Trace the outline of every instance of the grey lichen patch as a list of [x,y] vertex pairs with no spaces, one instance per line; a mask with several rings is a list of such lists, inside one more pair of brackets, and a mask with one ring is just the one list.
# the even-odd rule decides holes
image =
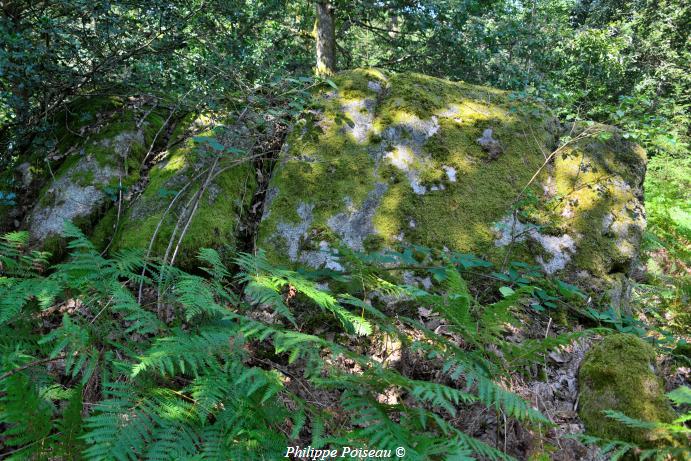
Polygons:
[[341,272],[345,268],[340,264],[338,253],[327,241],[320,241],[318,250],[305,250],[300,255],[300,262],[305,264],[310,267],[323,268]]
[[381,93],[382,89],[382,87],[380,83],[375,81],[368,81],[367,88],[377,93]]
[[143,130],[134,130],[120,133],[111,138],[103,139],[100,143],[101,146],[112,151],[119,157],[124,158],[129,155],[133,145],[143,145],[145,142]]
[[546,253],[550,255],[549,261],[541,255],[537,255],[535,259],[547,274],[553,274],[565,268],[570,261],[577,250],[576,242],[572,236],[565,234],[559,236],[545,235],[539,232],[535,225],[523,223],[514,216],[512,215],[506,217],[496,224],[495,228],[500,235],[495,242],[495,246],[502,247],[512,244],[524,242],[527,240],[531,240],[539,244]]
[[492,128],[488,128],[483,131],[482,137],[477,139],[478,144],[488,153],[490,159],[495,160],[503,151],[502,147],[499,141],[493,138],[493,132]]
[[264,209],[261,218],[261,222],[269,218],[271,211],[271,205],[274,199],[278,193],[278,189],[275,187],[269,187],[266,191],[265,195],[264,204]]
[[279,223],[277,227],[277,234],[285,243],[287,247],[287,254],[291,261],[297,261],[301,242],[306,235],[311,226],[313,219],[314,204],[300,203],[297,208],[297,214],[300,220],[297,224],[291,224],[283,222]]
[[[101,165],[93,156],[87,156],[68,167],[65,171],[61,171],[59,175],[44,192],[40,202],[34,207],[29,216],[29,228],[32,239],[38,242],[42,242],[51,235],[58,235],[62,232],[65,220],[73,221],[79,218],[88,217],[108,199],[102,188],[112,180],[118,178],[121,173],[119,169],[105,165]],[[81,175],[87,175],[91,178],[88,184],[80,184],[74,179]]]
[[456,174],[457,176],[457,171],[454,167],[445,165],[442,166],[447,176],[447,177],[450,182],[456,182],[457,179]]
[[411,146],[402,144],[394,147],[395,148],[385,154],[385,158],[394,166],[405,173],[412,189],[415,194],[422,195],[427,192],[427,187],[422,184],[420,176],[420,164],[425,160],[417,158]]
[[367,237],[375,233],[373,222],[374,215],[382,197],[386,191],[388,187],[386,183],[377,183],[359,208],[354,206],[351,199],[346,196],[346,211],[337,214],[331,217],[327,222],[328,226],[340,237],[343,242],[353,249],[360,251],[364,250],[364,242]]
[[390,145],[394,147],[384,153],[384,158],[392,165],[405,173],[414,193],[420,195],[425,194],[428,190],[427,186],[423,185],[421,178],[424,171],[434,167],[429,156],[424,153],[423,148],[427,140],[439,131],[440,127],[437,117],[433,116],[425,120],[410,114],[401,114],[395,123],[383,130],[382,136],[384,145]]
[[367,139],[372,129],[374,118],[374,111],[376,100],[367,98],[369,99],[357,99],[346,101],[342,105],[342,110],[346,119],[343,128],[344,132],[352,135],[356,142],[363,144]]

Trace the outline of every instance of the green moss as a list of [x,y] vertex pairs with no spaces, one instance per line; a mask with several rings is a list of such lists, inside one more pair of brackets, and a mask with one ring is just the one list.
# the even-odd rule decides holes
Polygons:
[[358,69],[341,73],[334,77],[334,81],[339,88],[339,97],[341,101],[346,100],[376,96],[376,92],[368,86],[370,81],[377,82],[384,88],[387,84],[388,78],[384,72],[376,69]]
[[[372,218],[373,234],[362,236],[362,248],[369,250],[409,243],[480,254],[496,262],[504,260],[508,247],[498,247],[496,223],[511,215],[520,192],[529,184],[522,197],[519,215],[521,222],[537,225],[542,236],[572,237],[576,250],[567,272],[583,269],[602,279],[612,272],[624,272],[637,250],[636,234],[641,228],[637,187],[645,168],[645,156],[638,146],[625,142],[614,128],[593,126],[610,134],[607,139],[591,136],[570,144],[546,167],[545,158],[554,150],[559,132],[547,109],[512,99],[503,91],[410,73],[370,75],[367,70],[345,71],[334,78],[340,89],[327,88],[314,96],[320,114],[309,113],[293,129],[270,183],[272,193],[268,213],[259,230],[258,245],[266,250],[270,260],[287,264],[288,249],[315,250],[324,239],[334,247],[344,229],[334,227],[333,217],[357,214],[365,207],[375,208]],[[541,257],[547,263],[554,257],[539,242],[530,238],[511,246],[511,259],[534,262]],[[491,158],[478,142],[488,128],[503,150],[496,158]],[[610,213],[620,227],[616,232],[602,228]],[[387,186],[375,204],[372,200],[372,193]],[[426,187],[423,194],[417,194],[412,185]],[[583,126],[569,132],[575,137]]]
[[[74,101],[64,110],[55,115],[52,126],[40,137],[36,141],[26,159],[31,165],[31,171],[34,178],[34,182],[40,184],[49,181],[52,173],[57,174],[64,164],[75,157],[79,156],[79,148],[89,142],[89,136],[84,134],[82,130],[91,125],[96,125],[100,116],[113,113],[122,107],[122,100],[117,97],[85,97]],[[64,158],[59,156],[59,160],[50,162],[50,168],[46,168],[46,152],[49,151],[63,154],[74,148],[77,152]]]
[[[645,153],[640,147],[624,141],[615,131],[613,137],[606,141],[595,138],[586,138],[567,147],[555,161],[555,175],[557,192],[560,199],[558,206],[553,209],[561,227],[581,236],[578,252],[575,257],[574,265],[601,277],[613,272],[619,272],[636,251],[629,242],[617,238],[602,228],[607,215],[612,215],[620,225],[629,226],[629,232],[636,232],[634,207],[637,202],[636,191],[645,170]],[[571,217],[561,217],[567,206],[571,211]],[[612,133],[610,127],[598,127]]]
[[[112,250],[123,248],[148,248],[157,227],[161,224],[152,248],[153,256],[163,256],[173,235],[178,217],[182,212],[183,208],[199,190],[201,179],[197,178],[194,184],[182,194],[170,212],[163,216],[168,205],[176,194],[201,171],[200,166],[209,162],[199,157],[193,140],[189,140],[171,152],[167,160],[150,171],[148,184],[140,199],[123,217]],[[181,244],[181,249],[176,260],[179,266],[192,268],[198,266],[196,256],[199,248],[234,249],[239,226],[244,212],[250,205],[256,186],[252,165],[248,162],[229,167],[216,177],[204,194],[198,208]],[[201,135],[211,135],[210,131]],[[220,168],[226,166],[221,161]],[[180,235],[178,230],[175,242]]]
[[87,186],[92,184],[94,180],[94,175],[93,171],[86,170],[82,170],[74,174],[72,178],[73,178],[74,182],[82,186]]
[[117,212],[117,208],[113,207],[108,210],[101,218],[91,234],[91,240],[96,247],[100,250],[104,250],[109,245],[111,240],[114,236],[116,231],[119,226]]
[[[164,121],[162,113],[152,111],[141,124],[142,134],[137,126],[141,116],[133,111],[112,112],[120,108],[120,101],[115,99],[81,101],[87,106],[75,106],[70,110],[83,110],[82,116],[73,111],[70,115],[80,120],[66,122],[78,127],[92,124],[96,119],[96,112],[108,122],[102,124],[97,132],[89,134],[87,138],[72,139],[73,145],[65,145],[60,148],[75,150],[50,174],[46,171],[41,173],[47,180],[38,195],[37,202],[39,207],[61,207],[71,198],[65,197],[60,185],[75,184],[83,188],[94,187],[107,193],[79,215],[73,216],[74,210],[70,211],[71,220],[81,228],[87,236],[96,231],[94,237],[99,245],[106,246],[112,234],[115,217],[114,211],[108,211],[112,205],[111,196],[121,186],[126,190],[140,179],[141,162],[156,133],[161,127]],[[64,253],[65,242],[59,235],[49,235],[43,246],[58,257]]]
[[365,250],[369,252],[373,252],[376,251],[381,250],[383,245],[384,241],[383,237],[381,235],[371,234],[364,239],[363,245]]
[[[361,204],[375,185],[375,178],[366,172],[374,168],[374,162],[367,150],[350,138],[341,134],[339,128],[335,126],[319,137],[318,143],[313,140],[309,132],[303,133],[296,129],[287,141],[291,147],[290,152],[300,153],[302,157],[314,158],[319,157],[320,161],[312,162],[288,157],[284,163],[278,166],[280,173],[274,175],[271,186],[281,192],[271,203],[271,213],[260,229],[260,240],[269,239],[280,222],[297,223],[300,219],[296,211],[306,196],[318,198],[320,206],[315,214],[312,224],[314,228],[327,228],[327,222],[330,217],[346,208],[346,197],[356,206]],[[282,259],[280,255],[283,251],[277,247],[266,246],[270,257],[273,252],[276,259]]]
[[114,97],[89,97],[81,98],[72,103],[66,110],[57,116],[58,121],[51,135],[56,143],[57,151],[63,152],[72,147],[80,144],[84,142],[84,138],[78,135],[84,128],[97,122],[99,115],[111,113],[122,108],[123,102],[121,98],[113,96]]
[[630,428],[606,416],[602,411],[610,409],[622,412],[630,417],[647,421],[671,422],[674,417],[674,412],[665,396],[662,382],[651,369],[655,363],[655,349],[637,337],[629,334],[615,334],[607,337],[588,352],[579,370],[580,403],[579,413],[588,433],[602,438],[628,441],[644,445],[653,444],[660,436],[656,431]]
[[[431,246],[496,253],[492,225],[507,213],[517,193],[542,163],[543,159],[535,138],[546,144],[548,133],[544,123],[513,113],[507,95],[500,91],[413,74],[386,75],[387,92],[383,98],[367,88],[367,82],[373,79],[363,70],[344,72],[336,77],[340,93],[324,102],[323,120],[338,120],[344,103],[359,98],[381,98],[375,109],[372,128],[363,144],[346,134],[338,123],[330,124],[322,133],[315,127],[294,130],[288,141],[290,147],[270,185],[279,191],[271,204],[269,217],[260,228],[259,242],[278,260],[284,260],[286,247],[276,233],[279,223],[293,225],[301,221],[295,210],[304,202],[316,204],[311,228],[326,227],[329,218],[345,210],[347,204],[358,210],[378,182],[388,186],[373,219],[376,235],[366,241],[369,246],[396,245],[396,237],[403,231],[407,240]],[[382,134],[389,127],[420,122],[437,122],[441,129],[425,142],[421,150],[430,161],[421,162],[416,158],[412,166],[419,171],[419,182],[429,188],[443,186],[444,190],[416,196],[404,171],[381,159],[376,167],[376,153],[395,148]],[[489,162],[477,140],[486,127],[492,127],[497,138],[507,142],[506,152],[496,161]],[[442,166],[453,167],[459,179],[451,183]],[[410,133],[406,129],[401,130],[401,142],[412,142]],[[412,221],[418,223],[414,229],[408,224]]]

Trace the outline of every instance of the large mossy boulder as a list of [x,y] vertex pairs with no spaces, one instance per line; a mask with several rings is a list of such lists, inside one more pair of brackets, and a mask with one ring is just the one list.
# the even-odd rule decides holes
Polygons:
[[[33,243],[54,252],[59,251],[63,243],[60,235],[65,221],[72,221],[88,233],[92,230],[102,215],[114,201],[121,191],[125,191],[139,180],[141,164],[164,121],[164,115],[148,107],[132,106],[117,98],[103,100],[87,101],[73,108],[73,113],[65,122],[66,127],[58,130],[62,135],[57,136],[51,155],[46,159],[46,152],[36,154],[38,166],[32,168],[30,163],[19,165],[29,171],[35,172],[43,184],[36,197],[33,207],[26,215],[25,224]],[[24,177],[25,183],[32,182],[31,178]]]
[[606,416],[604,410],[614,410],[636,419],[652,422],[671,422],[674,418],[674,413],[665,395],[662,380],[655,374],[655,351],[652,346],[635,336],[628,334],[615,334],[607,337],[587,353],[580,367],[578,380],[579,384],[579,415],[583,421],[587,432],[600,438],[628,441],[644,446],[653,445],[662,435],[654,430],[640,429],[629,427]]
[[128,207],[118,224],[114,209],[105,217],[96,230],[96,240],[115,232],[111,249],[138,248],[149,250],[150,256],[163,257],[170,261],[177,248],[174,264],[191,269],[198,266],[197,254],[200,248],[213,248],[223,251],[236,249],[246,215],[257,187],[254,165],[250,157],[253,148],[259,139],[269,135],[257,131],[258,114],[247,114],[240,123],[227,115],[208,114],[190,117],[176,128],[171,141],[174,146],[164,153],[164,158],[149,171],[147,183],[140,194]]
[[409,73],[391,74],[375,70],[357,70],[340,73],[334,79],[338,89],[328,88],[315,95],[315,109],[304,115],[289,136],[274,171],[267,194],[267,201],[257,243],[273,261],[339,269],[332,250],[341,243],[355,250],[375,250],[409,244],[481,254],[498,262],[508,257],[537,262],[549,273],[561,273],[587,281],[616,273],[627,273],[635,259],[645,222],[641,186],[645,170],[645,154],[640,147],[623,139],[616,129],[599,125],[560,126],[545,109],[500,90]]

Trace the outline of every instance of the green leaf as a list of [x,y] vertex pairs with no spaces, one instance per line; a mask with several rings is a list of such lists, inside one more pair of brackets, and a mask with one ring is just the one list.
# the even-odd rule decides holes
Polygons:
[[503,297],[507,297],[512,295],[516,292],[513,289],[507,286],[503,286],[499,288],[499,290]]
[[666,394],[668,398],[673,401],[675,405],[691,405],[691,389],[687,386],[681,386]]

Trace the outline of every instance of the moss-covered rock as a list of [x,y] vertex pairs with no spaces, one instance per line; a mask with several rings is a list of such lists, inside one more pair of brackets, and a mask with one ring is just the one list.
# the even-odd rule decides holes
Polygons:
[[271,181],[258,242],[273,261],[339,268],[331,250],[341,241],[356,250],[369,250],[409,243],[460,251],[476,252],[500,262],[510,250],[510,258],[537,261],[548,273],[564,272],[602,277],[612,272],[626,272],[636,255],[645,216],[640,201],[645,162],[643,150],[625,141],[613,128],[594,126],[571,127],[571,140],[545,164],[564,132],[544,108],[512,98],[508,93],[491,88],[447,81],[417,74],[390,74],[375,70],[353,70],[336,75],[337,90],[326,89],[315,97],[317,109],[307,113],[290,134]]
[[[47,190],[44,186],[52,181],[55,174],[65,161],[73,161],[72,156],[77,155],[82,147],[89,142],[92,136],[99,136],[99,132],[129,108],[124,106],[122,98],[114,97],[78,98],[53,116],[40,135],[33,138],[18,163],[0,172],[0,231],[5,232],[27,226],[26,219],[35,207],[35,202],[41,198],[41,193]],[[9,195],[10,200],[5,199]]]
[[[96,229],[94,237],[98,241],[116,233],[111,249],[130,248],[151,248],[151,255],[171,257],[192,210],[193,214],[175,259],[177,265],[192,268],[198,265],[196,258],[199,249],[205,247],[220,249],[235,248],[239,229],[242,224],[244,214],[250,204],[257,186],[252,162],[247,158],[257,134],[251,132],[251,125],[248,121],[223,127],[223,118],[200,116],[181,124],[173,138],[177,145],[166,154],[165,158],[150,170],[146,186],[141,194],[128,208],[118,224],[113,211],[106,216]],[[210,170],[217,155],[221,156],[199,201],[196,197],[209,176]],[[219,144],[214,144],[216,151],[208,146],[212,139]],[[221,147],[232,150],[221,153]]]
[[628,334],[614,334],[606,338],[587,353],[579,371],[579,415],[583,421],[588,433],[602,438],[628,441],[643,445],[652,445],[661,435],[653,430],[634,429],[607,417],[603,412],[610,409],[621,412],[632,418],[649,421],[671,422],[674,418],[674,413],[665,395],[662,380],[654,373],[655,351],[653,347],[635,336]]
[[41,244],[51,251],[58,251],[61,241],[60,235],[65,220],[73,221],[89,232],[102,213],[110,206],[120,190],[125,190],[139,179],[141,162],[150,145],[163,122],[162,116],[153,111],[148,111],[148,115],[142,121],[135,110],[124,110],[97,127],[96,131],[84,136],[82,142],[68,146],[63,140],[58,143],[58,149],[64,149],[66,155],[55,171],[44,172],[47,176],[47,181],[38,194],[35,204],[26,217],[26,224],[33,242]]

